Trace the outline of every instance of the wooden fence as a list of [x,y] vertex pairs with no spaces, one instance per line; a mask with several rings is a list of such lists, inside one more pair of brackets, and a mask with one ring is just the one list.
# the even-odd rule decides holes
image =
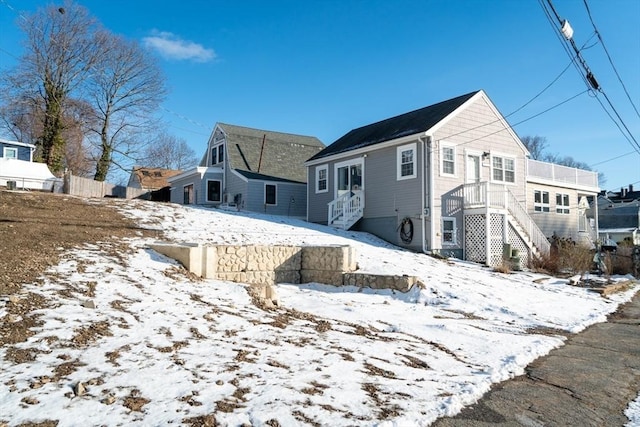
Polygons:
[[106,182],[102,182],[80,177],[67,173],[64,178],[63,193],[83,197],[94,197],[98,198],[107,197],[113,197],[130,199],[139,197],[150,192],[143,189],[123,186]]

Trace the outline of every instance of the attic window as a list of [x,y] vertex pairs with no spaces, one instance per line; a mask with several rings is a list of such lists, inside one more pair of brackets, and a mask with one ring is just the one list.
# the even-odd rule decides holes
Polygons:
[[212,146],[211,153],[211,165],[216,165],[214,164],[222,163],[224,160],[224,144],[220,144],[213,147]]

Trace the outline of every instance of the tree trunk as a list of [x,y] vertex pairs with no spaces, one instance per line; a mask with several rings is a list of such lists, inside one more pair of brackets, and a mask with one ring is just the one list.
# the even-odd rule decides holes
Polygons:
[[60,90],[55,88],[53,84],[49,83],[45,85],[45,94],[46,98],[45,113],[43,128],[43,133],[41,138],[42,152],[42,159],[49,167],[52,173],[57,174],[63,171],[64,165],[65,141],[62,135],[63,126],[62,119],[62,109],[61,100],[65,94]]
[[112,158],[112,148],[109,142],[108,133],[108,129],[109,123],[106,119],[102,127],[101,136],[101,142],[102,152],[100,157],[97,162],[96,167],[96,172],[93,180],[100,181],[105,181],[111,164]]

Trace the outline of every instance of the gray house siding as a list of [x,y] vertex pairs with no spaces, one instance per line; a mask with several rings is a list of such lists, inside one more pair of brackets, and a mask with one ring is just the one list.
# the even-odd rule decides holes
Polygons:
[[210,205],[215,205],[220,204],[207,201],[207,182],[210,180],[216,180],[223,181],[223,174],[220,172],[205,172],[202,176],[198,173],[189,174],[183,177],[174,178],[171,182],[171,190],[170,201],[173,203],[184,204],[184,188],[192,184],[193,188],[193,204]]
[[[307,198],[307,221],[322,224],[326,225],[328,220],[328,203],[334,199],[334,190],[335,184],[333,162],[329,162],[307,167],[307,173],[308,193],[313,196]],[[327,181],[327,192],[317,192],[316,173],[317,169],[325,167],[323,166],[328,166]]]
[[247,180],[239,176],[232,171],[230,171],[225,175],[227,176],[226,187],[224,191],[227,198],[226,201],[229,203],[238,203],[241,210],[246,207],[248,190],[248,184]]
[[174,180],[171,184],[171,191],[170,200],[172,203],[183,204],[184,199],[183,192],[184,187],[188,185],[193,185],[195,190],[198,180],[199,182],[199,175],[194,175],[196,174]]
[[[480,181],[494,181],[492,174],[492,161],[495,156],[515,159],[515,183],[504,183],[522,205],[526,202],[525,188],[526,160],[524,148],[504,126],[498,115],[484,98],[480,97],[456,114],[434,133],[432,147],[434,205],[431,210],[436,232],[431,246],[434,251],[453,252],[461,256],[464,243],[463,202],[462,187],[472,176],[467,160],[468,156],[478,156],[480,160]],[[444,218],[454,218],[456,227],[454,244],[442,244],[442,226]],[[442,161],[443,147],[452,147],[454,151],[454,175],[443,174]]]
[[[323,224],[327,224],[328,205],[335,197],[335,166],[340,163],[361,160],[363,165],[363,186],[365,205],[363,217],[352,229],[359,231],[366,231],[396,245],[416,250],[422,250],[420,213],[422,200],[420,195],[423,169],[422,152],[416,137],[416,141],[405,141],[392,146],[381,148],[372,147],[365,157],[358,155],[341,158],[337,160],[308,167],[309,191],[315,193],[308,200],[308,221]],[[415,161],[416,177],[402,180],[397,180],[397,147],[415,143],[416,149],[416,157]],[[316,169],[323,167],[328,164],[328,192],[316,193]],[[410,243],[404,243],[400,238],[400,226],[404,218],[410,218],[413,225],[413,237]]]
[[[250,211],[276,215],[304,218],[306,211],[306,184],[274,181],[269,181],[249,180],[248,185],[248,198],[244,200],[244,208]],[[265,203],[265,185],[274,185],[276,188],[276,204],[274,205]]]
[[[402,143],[392,146],[370,151],[365,158],[364,176],[365,202],[364,216],[354,229],[368,232],[399,246],[418,250],[422,250],[421,231],[421,197],[423,173],[422,150],[417,140]],[[407,179],[397,180],[398,148],[403,146],[414,145],[416,149],[414,163],[417,176]],[[413,234],[410,242],[405,244],[400,237],[400,226],[404,218],[410,219],[413,226]]]

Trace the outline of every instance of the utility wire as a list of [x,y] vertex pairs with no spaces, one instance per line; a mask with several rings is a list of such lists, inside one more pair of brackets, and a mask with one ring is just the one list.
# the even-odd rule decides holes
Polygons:
[[592,167],[605,163],[625,157],[632,154],[636,154],[636,152],[635,150],[624,154],[619,155],[615,157],[605,160],[595,163],[591,164],[590,167]]
[[[605,112],[616,125],[625,138],[636,151],[640,154],[640,145],[633,135],[630,131],[611,101],[597,81],[580,52],[572,36],[564,36],[564,40],[561,38],[563,48],[568,51],[566,44],[569,43],[575,52],[579,61],[586,74],[586,76],[580,72],[581,77],[588,82],[588,87],[593,88],[596,92],[596,98]],[[602,103],[597,96],[597,92],[602,93],[610,108],[614,113],[620,123],[617,122]],[[553,5],[551,0],[546,0],[562,28],[568,22],[562,20]],[[542,1],[543,0],[539,0],[548,18],[552,19],[548,10]],[[556,27],[554,25],[554,32],[558,36]],[[623,131],[622,126],[626,130],[627,134]]]
[[592,16],[590,9],[588,5],[587,0],[583,0],[588,16],[596,34],[598,38],[615,73],[628,99],[635,111],[637,116],[640,118],[640,113],[637,108],[630,95],[623,81],[614,64],[611,56],[605,44],[600,32],[598,30]]

